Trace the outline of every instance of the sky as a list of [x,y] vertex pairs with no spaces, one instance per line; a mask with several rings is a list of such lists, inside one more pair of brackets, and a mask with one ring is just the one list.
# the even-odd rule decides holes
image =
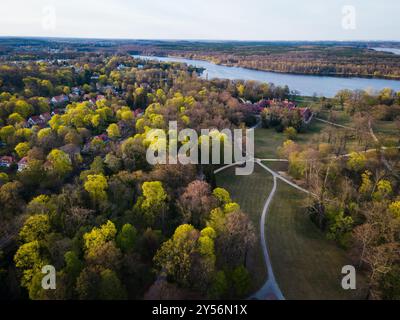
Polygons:
[[0,36],[34,36],[129,39],[188,39],[211,40],[400,40],[400,0],[394,0],[111,0],[0,0]]

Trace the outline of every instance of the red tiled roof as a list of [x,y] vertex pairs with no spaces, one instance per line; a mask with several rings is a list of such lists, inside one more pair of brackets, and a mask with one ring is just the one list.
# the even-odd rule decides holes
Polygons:
[[7,163],[11,164],[14,160],[13,157],[9,156],[3,156],[0,158],[0,162]]
[[20,164],[27,164],[28,162],[28,157],[24,157],[17,163]]

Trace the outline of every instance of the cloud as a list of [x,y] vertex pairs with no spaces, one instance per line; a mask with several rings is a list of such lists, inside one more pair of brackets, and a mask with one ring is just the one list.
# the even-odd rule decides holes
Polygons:
[[[400,3],[395,0],[351,0],[357,11],[357,29],[352,31],[344,30],[341,26],[342,13],[341,8],[349,1],[341,0],[330,1],[310,0],[297,1],[293,0],[168,0],[71,0],[67,1],[55,0],[14,0],[5,2],[1,6],[0,35],[35,36],[103,37],[112,38],[198,39],[277,40],[362,39],[399,39],[400,20],[396,18],[400,9]],[[54,7],[56,14],[56,27],[52,29],[43,28],[43,9],[47,6]]]

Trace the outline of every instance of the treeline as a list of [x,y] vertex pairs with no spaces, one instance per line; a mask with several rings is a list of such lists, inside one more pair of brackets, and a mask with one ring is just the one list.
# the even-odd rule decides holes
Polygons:
[[346,47],[330,47],[308,46],[292,47],[276,50],[270,47],[266,48],[264,52],[254,47],[254,53],[251,46],[244,53],[242,48],[233,47],[210,50],[210,48],[199,48],[195,50],[188,49],[184,50],[175,48],[173,50],[169,49],[159,49],[155,48],[151,50],[142,48],[147,52],[172,55],[193,59],[207,60],[217,64],[229,66],[235,66],[258,70],[285,73],[334,76],[351,77],[349,76],[395,79],[400,79],[400,59],[397,55],[365,49]]

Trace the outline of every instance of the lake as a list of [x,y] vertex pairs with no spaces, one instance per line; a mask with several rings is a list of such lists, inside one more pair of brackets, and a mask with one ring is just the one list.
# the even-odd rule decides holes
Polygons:
[[299,91],[301,95],[310,96],[315,94],[319,96],[332,97],[340,90],[345,89],[355,90],[358,89],[370,89],[378,91],[387,88],[391,88],[396,91],[400,91],[400,80],[394,80],[348,77],[350,78],[341,77],[302,75],[269,72],[254,70],[238,67],[231,67],[219,65],[206,61],[189,59],[174,57],[167,57],[149,56],[133,55],[136,58],[166,62],[176,62],[185,63],[196,67],[205,69],[201,77],[212,79],[217,78],[235,80],[254,80],[262,82],[273,83],[280,86],[288,85],[290,89]]
[[396,55],[400,55],[400,49],[396,48],[388,48],[382,47],[378,47],[376,48],[372,48],[373,50],[383,52],[387,52],[392,53]]

